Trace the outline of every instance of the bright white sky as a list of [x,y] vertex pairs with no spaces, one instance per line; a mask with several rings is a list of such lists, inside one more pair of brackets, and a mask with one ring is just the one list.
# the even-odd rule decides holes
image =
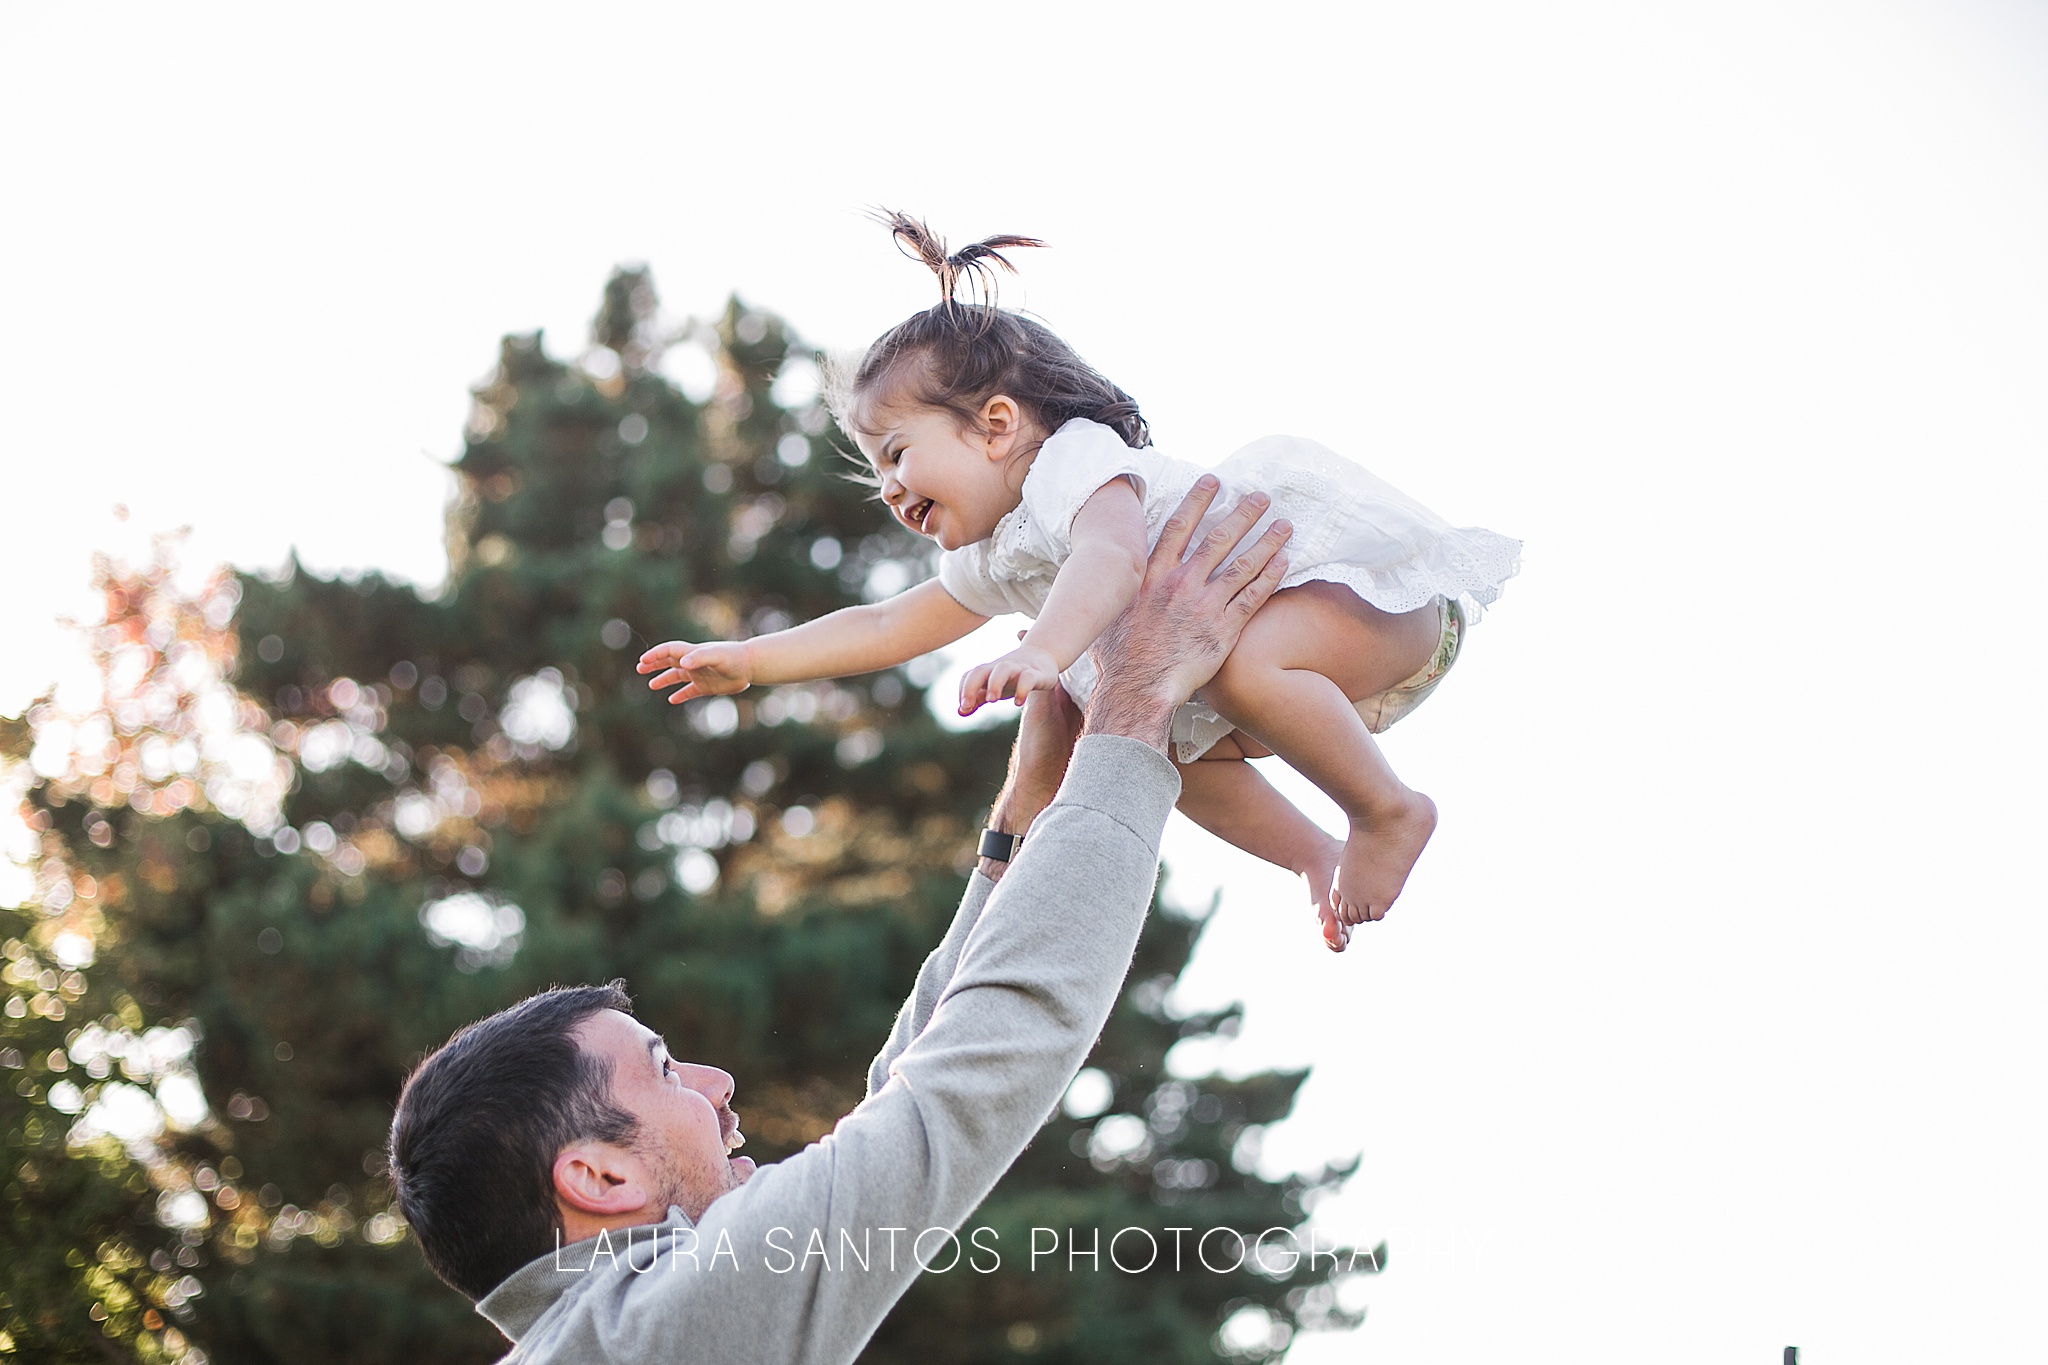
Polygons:
[[1296,1363],[1616,1359],[1849,1362],[2040,1359],[2048,1193],[2041,1086],[2043,1026],[2041,530],[2048,416],[2048,13],[2024,0],[1394,3],[1335,6],[943,5],[454,7],[10,7],[0,22],[0,132],[12,202],[0,310],[7,532],[0,559],[0,705],[13,710],[67,666],[52,614],[82,611],[88,550],[190,524],[192,560],[380,567],[429,584],[443,573],[439,519],[467,399],[503,332],[540,326],[575,350],[611,264],[646,259],[679,317],[740,291],[827,345],[855,346],[927,299],[931,283],[859,216],[870,202],[917,210],[958,240],[1004,230],[1049,238],[1005,300],[1033,308],[1144,402],[1164,449],[1207,461],[1274,429],[1337,443],[1449,517],[1527,538],[1526,565],[1445,688],[1385,746],[1445,819],[1394,918],[1329,959],[1288,882],[1178,826],[1168,839],[1176,894],[1223,907],[1183,988],[1190,1005],[1244,998],[1249,1024],[1223,1065],[1314,1064],[1297,1116],[1266,1144],[1274,1168],[1365,1153],[1330,1227],[1393,1248],[1361,1335],[1301,1343]]

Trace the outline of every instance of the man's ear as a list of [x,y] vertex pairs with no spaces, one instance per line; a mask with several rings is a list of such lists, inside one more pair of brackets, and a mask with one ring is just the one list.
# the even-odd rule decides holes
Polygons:
[[638,1212],[646,1207],[649,1199],[637,1163],[626,1150],[602,1141],[587,1141],[574,1144],[559,1153],[550,1172],[556,1197],[567,1207],[597,1218]]

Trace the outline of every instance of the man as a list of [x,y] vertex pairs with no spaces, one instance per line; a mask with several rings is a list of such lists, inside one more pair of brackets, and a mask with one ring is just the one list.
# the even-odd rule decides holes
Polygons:
[[1151,897],[1160,835],[1179,788],[1166,748],[1171,713],[1214,673],[1284,572],[1285,522],[1224,563],[1265,507],[1263,496],[1248,497],[1187,556],[1187,545],[1217,486],[1203,478],[1164,528],[1136,600],[1094,646],[1100,677],[1083,733],[1063,692],[1031,701],[991,824],[999,834],[1032,834],[1012,865],[986,857],[871,1069],[868,1097],[828,1135],[792,1158],[761,1169],[730,1152],[740,1141],[728,1073],[671,1058],[662,1039],[632,1018],[616,986],[548,991],[461,1031],[414,1072],[401,1094],[389,1144],[399,1203],[432,1267],[516,1343],[511,1361],[851,1361],[923,1266],[959,1254],[950,1239],[1040,1127],[1093,1045],[1119,992]]

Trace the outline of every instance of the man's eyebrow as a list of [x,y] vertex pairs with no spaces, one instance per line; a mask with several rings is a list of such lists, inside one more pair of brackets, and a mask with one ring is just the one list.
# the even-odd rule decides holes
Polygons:
[[666,1049],[664,1040],[658,1036],[651,1036],[646,1042],[646,1046],[650,1059],[650,1064],[658,1075],[661,1069],[661,1055]]

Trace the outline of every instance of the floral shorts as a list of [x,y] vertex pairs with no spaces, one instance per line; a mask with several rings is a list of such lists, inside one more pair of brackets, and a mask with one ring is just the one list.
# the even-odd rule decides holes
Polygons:
[[1465,624],[1463,611],[1455,599],[1438,598],[1441,626],[1439,642],[1429,662],[1410,678],[1385,692],[1357,703],[1356,708],[1372,734],[1381,733],[1411,711],[1430,695],[1455,662],[1459,651]]

